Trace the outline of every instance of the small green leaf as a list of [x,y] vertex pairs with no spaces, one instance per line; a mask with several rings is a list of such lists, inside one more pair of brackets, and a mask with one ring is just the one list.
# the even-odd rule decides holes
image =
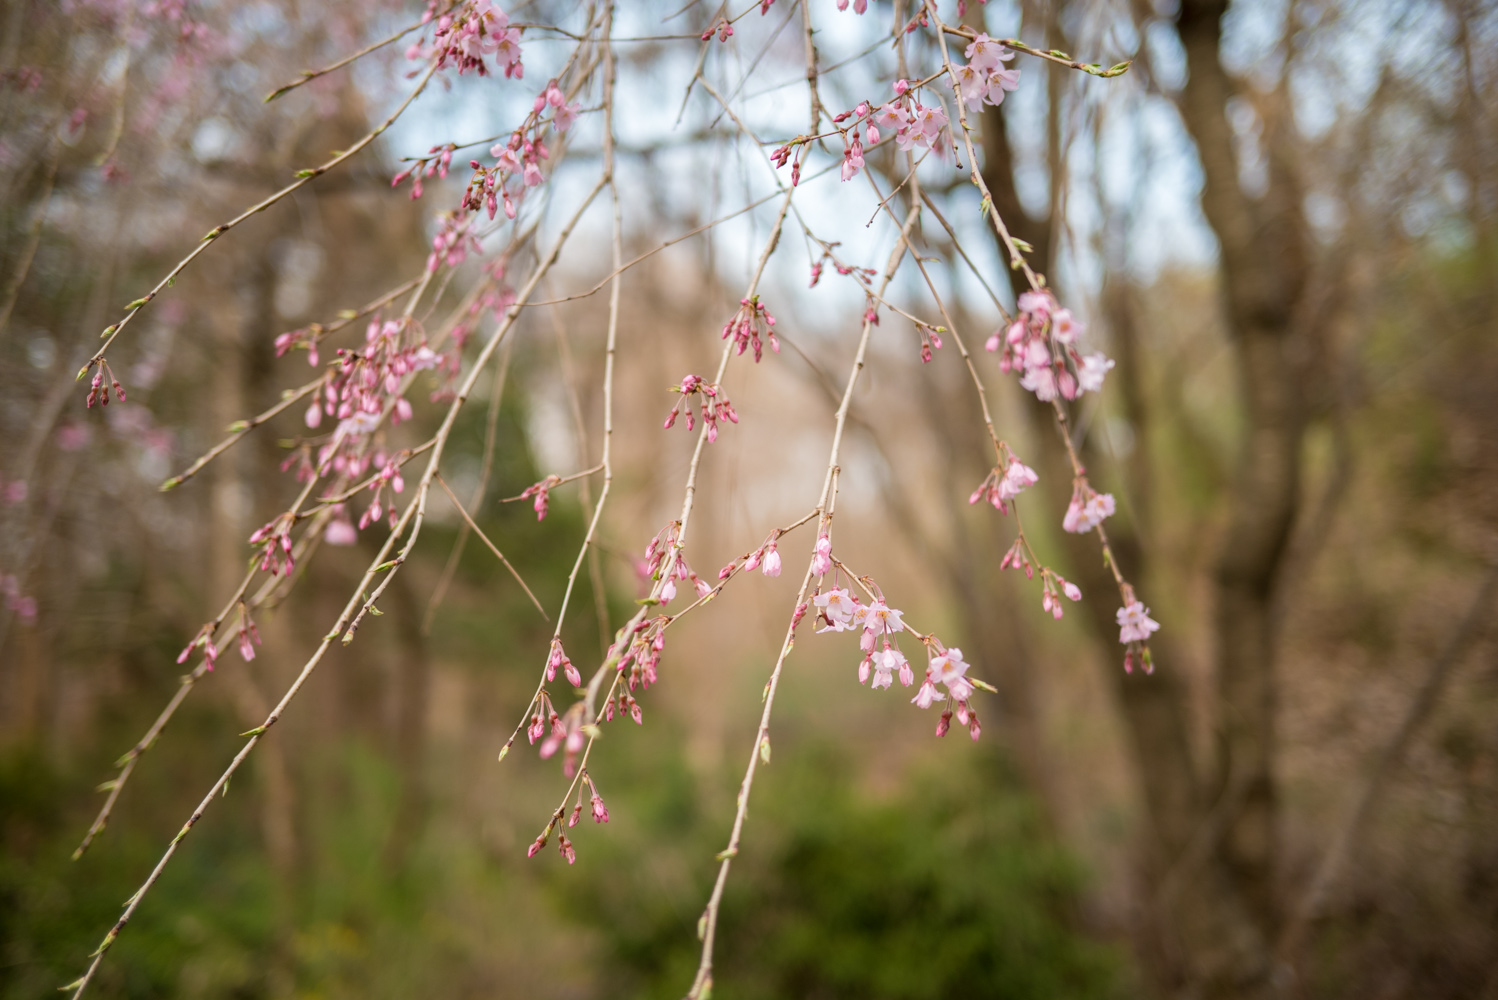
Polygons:
[[310,169],[303,169],[296,172],[294,176],[298,178],[305,178],[315,176],[317,172],[317,170],[308,168]]
[[728,860],[736,857],[738,853],[737,848],[729,848],[719,852],[715,857],[717,861],[721,861]]
[[255,737],[260,735],[267,731],[267,727],[263,725],[239,734],[242,737]]
[[132,301],[124,307],[126,311],[133,311],[140,308],[149,301],[149,295]]
[[769,764],[771,759],[771,748],[769,736],[767,735],[760,741],[759,754],[761,759],[765,764]]
[[226,432],[231,434],[238,433],[249,429],[250,425],[247,420],[239,420],[232,423],[226,428]]
[[338,312],[338,318],[346,320],[352,320],[357,318],[359,314],[356,310],[349,309],[345,309]]
[[510,752],[512,743],[508,741],[502,748],[498,755],[497,760],[502,762]]

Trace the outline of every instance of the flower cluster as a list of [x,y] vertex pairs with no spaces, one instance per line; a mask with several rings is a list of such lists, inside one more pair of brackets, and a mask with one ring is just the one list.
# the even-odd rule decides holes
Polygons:
[[1159,624],[1149,617],[1149,609],[1141,602],[1133,598],[1132,592],[1126,587],[1126,605],[1117,611],[1116,620],[1120,628],[1120,643],[1126,645],[1126,654],[1124,664],[1126,672],[1132,673],[1136,655],[1138,656],[1146,673],[1153,673],[1153,660],[1147,645],[1149,636],[1160,628]]
[[559,637],[553,637],[545,671],[547,682],[554,681],[558,669],[562,670],[567,680],[575,687],[581,686],[581,674],[566,655]]
[[672,386],[669,391],[680,393],[680,397],[664,421],[664,429],[672,428],[680,412],[684,412],[687,430],[692,430],[695,426],[694,408],[689,399],[695,395],[700,396],[700,410],[709,443],[715,442],[718,435],[718,421],[720,417],[732,423],[738,424],[738,415],[719,384],[706,382],[702,377],[688,374],[678,386]]
[[1001,43],[991,39],[985,34],[979,34],[965,50],[968,65],[954,67],[954,77],[947,80],[957,97],[965,102],[970,112],[978,112],[985,103],[994,106],[1000,105],[1006,93],[1018,88],[1020,70],[1007,68],[1002,64],[1013,59],[1014,52]]
[[[628,635],[619,636],[609,649],[607,659],[611,660],[618,655],[616,669],[621,673],[628,670],[627,687],[630,692],[640,688],[647,689],[656,682],[659,663],[665,646],[665,616],[641,620]],[[640,722],[638,706],[632,699],[618,702],[618,712],[629,711]],[[615,709],[612,701],[605,708],[605,720],[612,720]]]
[[948,126],[947,114],[938,106],[923,106],[912,92],[907,81],[901,79],[894,86],[897,97],[877,110],[872,117],[873,124],[882,131],[894,133],[897,147],[903,151],[921,148],[937,148],[940,135]]
[[1005,445],[1003,449],[1009,460],[1002,471],[996,465],[970,496],[969,503],[974,504],[985,498],[996,509],[1005,514],[1009,512],[1008,504],[1029,486],[1038,482],[1038,476],[1034,470],[1020,461]]
[[889,688],[896,673],[905,687],[914,683],[914,675],[904,654],[900,652],[891,637],[904,630],[901,611],[890,607],[882,600],[877,599],[866,605],[846,589],[835,586],[814,596],[813,605],[818,609],[816,618],[823,623],[818,632],[860,631],[860,646],[866,655],[859,668],[859,682],[867,683],[872,673],[874,688]]
[[[359,519],[358,526],[361,531],[373,523],[378,523],[387,508],[382,503],[384,491],[388,486],[396,495],[404,491],[404,481],[399,471],[400,463],[394,458],[380,461],[385,457],[376,452],[376,464],[380,465],[380,470],[369,487],[373,495],[370,505]],[[398,518],[391,499],[388,509],[390,525],[393,529]]]
[[492,220],[501,206],[507,218],[514,219],[526,191],[543,183],[542,163],[551,157],[543,133],[548,120],[541,117],[544,111],[551,109],[550,123],[555,132],[562,133],[570,128],[580,110],[576,103],[568,104],[556,80],[551,80],[536,98],[532,110],[520,127],[514,130],[506,141],[495,144],[489,151],[496,164],[486,167],[477,158],[468,162],[474,173],[465,189],[462,201],[463,209],[470,212],[485,211]]
[[277,575],[283,572],[290,574],[294,568],[293,545],[290,534],[295,518],[289,513],[285,513],[266,523],[249,537],[250,544],[262,546],[259,569]]
[[1042,568],[1043,591],[1042,596],[1042,607],[1045,612],[1050,613],[1056,621],[1062,619],[1064,611],[1061,599],[1063,595],[1074,602],[1080,600],[1082,595],[1080,589],[1075,584],[1068,581],[1048,568]]
[[422,178],[431,179],[435,174],[442,179],[446,179],[456,145],[449,143],[431,147],[428,156],[416,159],[411,166],[395,175],[390,186],[397,187],[409,177],[413,182],[411,200],[419,199],[423,193]]
[[[412,417],[411,403],[402,395],[405,378],[416,372],[436,368],[443,359],[422,340],[408,335],[409,322],[373,320],[368,324],[363,349],[338,349],[338,363],[329,373],[318,396],[306,412],[305,421],[309,429],[319,427],[325,414],[340,420],[330,440],[319,450],[316,466],[324,475],[329,469],[352,477],[362,474],[373,460],[362,440],[379,427],[387,412],[395,425]],[[278,337],[278,348],[284,351],[292,345]]]
[[762,354],[762,333],[773,352],[779,353],[779,344],[774,331],[776,320],[757,296],[742,299],[740,307],[722,329],[722,339],[733,338],[737,346],[737,354],[742,355],[748,347],[753,347],[755,361],[760,362]]
[[[946,736],[954,713],[959,724],[967,727],[973,741],[978,740],[981,734],[981,724],[969,701],[976,687],[966,675],[970,665],[964,661],[960,648],[949,646],[930,658],[924,680],[912,702],[923,709],[929,708],[934,703],[950,699],[956,708],[943,711],[936,730],[937,736]],[[937,685],[947,688],[945,693],[938,690]]]
[[1063,520],[1063,530],[1074,533],[1084,533],[1092,530],[1115,512],[1116,506],[1114,498],[1111,494],[1100,494],[1093,490],[1085,478],[1078,478],[1075,483],[1072,497]]
[[1027,291],[1018,300],[1019,315],[1006,331],[995,331],[985,345],[989,352],[1001,351],[1000,370],[1021,372],[1020,385],[1045,403],[1059,396],[1071,401],[1087,391],[1100,392],[1105,375],[1115,363],[1099,352],[1083,356],[1075,346],[1084,326],[1068,310],[1059,307],[1054,297],[1047,291]]
[[[424,34],[407,49],[407,59],[435,58],[437,71],[456,64],[460,75],[472,70],[482,77],[491,73],[485,58],[493,54],[497,65],[507,77],[523,78],[519,29],[509,27],[509,16],[489,0],[468,0],[458,11],[438,16],[432,40],[429,45]],[[429,6],[426,17],[429,21],[435,13],[434,6]]]

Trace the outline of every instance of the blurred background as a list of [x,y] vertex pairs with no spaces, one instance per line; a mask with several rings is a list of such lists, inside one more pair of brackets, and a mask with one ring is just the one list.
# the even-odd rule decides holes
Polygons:
[[[974,121],[994,204],[1118,368],[1074,416],[1092,482],[1119,499],[1110,527],[1122,565],[1160,622],[1153,676],[1124,674],[1109,581],[1092,539],[1057,532],[1071,478],[1049,417],[985,356],[978,361],[1004,435],[1043,478],[1023,506],[1034,544],[1086,594],[1061,622],[1042,611],[1036,585],[996,569],[1012,538],[1009,520],[962,503],[991,463],[968,377],[950,342],[925,366],[911,324],[886,312],[851,417],[838,510],[839,554],[991,681],[982,741],[932,738],[933,715],[857,685],[854,642],[802,631],[776,708],[774,764],[761,772],[719,930],[718,997],[1498,997],[1498,244],[1498,6],[1478,0],[1029,0],[968,5],[966,24],[1130,71],[1106,81],[1023,56],[1020,89]],[[151,287],[205,232],[371,130],[409,91],[404,40],[265,105],[269,90],[408,26],[422,5],[324,0],[7,0],[0,9],[0,997],[47,997],[73,979],[175,832],[335,619],[380,540],[319,552],[287,599],[259,616],[264,643],[251,663],[227,651],[140,763],[99,841],[71,860],[126,752],[178,688],[177,654],[242,575],[248,536],[297,493],[281,464],[302,425],[295,407],[168,494],[157,486],[308,375],[302,353],[276,359],[274,337],[358,308],[420,272],[439,213],[455,205],[466,169],[412,200],[389,179],[436,144],[509,132],[572,49],[565,33],[525,29],[525,82],[450,76],[367,152],[226,236],[138,319],[109,357],[130,401],[89,410],[73,377],[121,306]],[[99,997],[679,997],[697,966],[696,934],[805,550],[787,541],[785,577],[748,576],[673,630],[640,727],[611,726],[589,765],[612,822],[576,828],[577,864],[526,852],[563,788],[559,767],[523,745],[496,763],[545,659],[551,626],[437,498],[421,544],[354,645],[336,649],[181,851],[100,969]],[[677,510],[692,440],[659,428],[683,373],[707,374],[774,214],[774,204],[678,244],[626,272],[612,498],[563,638],[586,676],[644,588],[636,568],[646,542]],[[507,496],[597,461],[607,301],[597,296],[526,311],[499,368],[463,413],[443,471],[472,509],[549,609],[559,603],[597,488],[558,488],[545,522]],[[845,277],[805,287],[819,252],[796,225],[771,263],[763,291],[786,347],[729,375],[740,417],[707,453],[690,558],[708,573],[812,508],[864,297]],[[621,4],[617,35],[682,37],[621,43],[619,130],[628,258],[774,192],[764,157],[690,78],[716,6]],[[806,127],[800,5],[783,0],[708,49],[703,74],[769,150]],[[993,300],[958,259],[955,238],[1004,303],[1015,295],[963,169],[932,157],[920,240],[970,350],[999,322]],[[863,17],[807,0],[816,23],[822,99],[833,113],[889,94],[893,8],[876,0]],[[851,264],[882,268],[893,239],[870,188],[827,177],[805,183],[804,222]],[[587,94],[563,162],[522,218],[551,228],[598,174],[601,123]],[[540,297],[573,295],[609,273],[607,207],[591,212]],[[582,29],[582,5],[535,2],[509,8],[513,22]],[[420,392],[400,445],[421,441],[442,411]],[[912,269],[894,289],[916,316],[936,313]],[[442,314],[490,261],[473,258],[453,277]],[[908,38],[913,65],[940,66],[928,31]],[[888,193],[902,168],[882,153],[867,170]],[[841,161],[836,147],[812,153],[807,172]]]

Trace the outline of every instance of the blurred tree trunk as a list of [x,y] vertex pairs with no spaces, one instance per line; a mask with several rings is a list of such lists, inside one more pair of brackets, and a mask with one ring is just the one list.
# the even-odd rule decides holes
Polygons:
[[1277,919],[1275,892],[1276,800],[1273,772],[1275,695],[1273,605],[1298,503],[1307,362],[1314,354],[1308,333],[1295,322],[1309,264],[1299,185],[1288,160],[1288,109],[1265,122],[1264,144],[1268,160],[1268,187],[1263,197],[1250,198],[1240,185],[1226,105],[1237,89],[1218,58],[1226,0],[1185,0],[1178,15],[1178,29],[1187,57],[1189,81],[1179,97],[1182,117],[1197,146],[1204,173],[1203,210],[1219,242],[1226,323],[1237,362],[1244,428],[1228,498],[1228,522],[1216,569],[1217,680],[1219,685],[1222,801],[1230,805],[1218,851],[1264,934],[1272,935]]
[[[1263,199],[1251,200],[1238,186],[1234,147],[1225,107],[1233,87],[1218,58],[1222,3],[1186,3],[1179,22],[1192,78],[1183,95],[1182,115],[1202,154],[1206,183],[1203,209],[1222,246],[1222,280],[1243,400],[1244,438],[1227,501],[1230,519],[1215,573],[1219,741],[1216,780],[1207,781],[1193,758],[1179,656],[1167,631],[1154,642],[1160,667],[1152,677],[1124,675],[1110,654],[1108,667],[1128,733],[1148,819],[1141,866],[1148,898],[1142,942],[1161,987],[1181,986],[1206,996],[1250,996],[1267,994],[1274,923],[1275,800],[1273,776],[1273,609],[1277,577],[1294,521],[1304,418],[1300,404],[1302,357],[1291,331],[1305,271],[1305,236],[1294,179],[1271,143],[1270,191]],[[1012,233],[1033,245],[1037,262],[1054,274],[1055,235],[1050,216],[1032,218],[1018,199],[1014,159],[1000,109],[991,109],[984,123],[985,179]],[[1094,629],[1111,654],[1117,654],[1112,604],[1104,597],[1115,589],[1091,537],[1067,535],[1069,571],[1092,600],[1083,603]],[[1070,467],[1048,406],[1028,406],[1042,450],[1038,460],[1053,508],[1069,499]],[[1110,536],[1125,575],[1144,582],[1151,578],[1141,525],[1121,516],[1110,521]],[[1149,467],[1147,412],[1138,384],[1124,385],[1125,406],[1136,427],[1136,466]],[[1138,353],[1127,309],[1113,325],[1121,357]],[[1148,475],[1130,477],[1130,507],[1136,514],[1150,509]],[[1053,185],[1061,182],[1058,143],[1047,146]],[[1086,440],[1078,443],[1083,462],[1096,471],[1098,449]],[[1051,86],[1050,134],[1058,134],[1059,88]],[[1052,21],[1047,44],[1066,48]],[[1018,295],[1024,278],[1015,271],[1010,282]],[[1116,290],[1108,302],[1127,305]]]

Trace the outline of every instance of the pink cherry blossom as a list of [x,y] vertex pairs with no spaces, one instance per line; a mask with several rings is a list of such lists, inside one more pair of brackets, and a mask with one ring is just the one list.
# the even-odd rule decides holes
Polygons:
[[1116,612],[1116,619],[1120,629],[1120,643],[1127,644],[1147,641],[1150,635],[1160,628],[1159,624],[1149,617],[1149,609],[1141,602],[1136,600]]

